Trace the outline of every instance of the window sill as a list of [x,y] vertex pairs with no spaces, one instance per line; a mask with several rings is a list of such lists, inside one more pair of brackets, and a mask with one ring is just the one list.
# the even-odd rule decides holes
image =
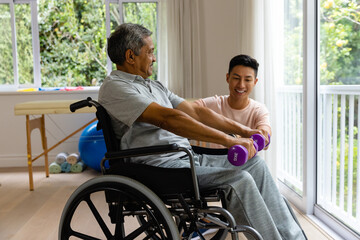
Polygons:
[[5,90],[0,88],[0,95],[46,95],[61,94],[72,95],[70,94],[89,93],[98,93],[99,90],[99,86],[95,86],[93,87],[84,87],[83,89],[79,90],[59,90],[39,91],[23,91],[9,90]]

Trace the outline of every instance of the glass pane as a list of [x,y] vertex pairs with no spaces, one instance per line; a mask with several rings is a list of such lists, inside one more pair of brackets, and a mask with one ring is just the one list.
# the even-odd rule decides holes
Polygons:
[[[157,42],[158,44],[157,37],[157,3],[123,3],[123,10],[124,22],[135,23],[140,24],[147,28],[153,32],[152,37],[155,48],[154,54],[157,58]],[[157,80],[158,65],[156,61],[153,66],[153,73],[150,79]]]
[[320,50],[319,63],[320,86],[318,100],[318,137],[318,164],[317,178],[318,182],[327,184],[318,184],[317,203],[342,222],[359,233],[360,219],[360,138],[359,134],[360,122],[359,116],[360,112],[360,18],[360,1],[322,0],[319,3],[319,16],[320,24],[318,28],[320,40],[319,46]]
[[10,8],[9,4],[0,4],[0,54],[1,58],[0,65],[0,85],[9,84],[14,84],[14,74],[13,65],[12,44],[12,40],[11,21]]
[[320,85],[360,85],[360,13],[360,1],[325,0],[321,0],[320,4]]
[[303,192],[303,132],[303,86],[302,88],[303,71],[303,0],[284,0],[283,34],[284,50],[283,60],[284,64],[283,78],[278,89],[278,94],[279,106],[283,106],[277,110],[278,122],[276,135],[282,137],[278,137],[279,144],[277,150],[280,161],[278,178],[301,196]]
[[31,85],[34,83],[33,68],[33,52],[32,43],[31,20],[31,11],[30,4],[15,4],[16,33],[17,47],[19,82],[21,84],[27,85]]
[[116,27],[120,25],[120,19],[119,8],[119,4],[117,3],[111,3],[109,4],[110,14],[110,28],[112,33],[114,31]]
[[46,87],[85,86],[91,86],[100,85],[106,74],[106,38],[105,15],[105,7],[104,0],[39,0],[39,24],[42,85]]

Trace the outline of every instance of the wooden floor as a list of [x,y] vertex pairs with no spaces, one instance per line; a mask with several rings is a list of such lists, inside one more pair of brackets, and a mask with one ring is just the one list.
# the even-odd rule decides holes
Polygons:
[[[68,174],[52,174],[47,179],[42,168],[35,168],[34,177],[35,191],[29,191],[27,168],[0,168],[0,239],[3,240],[52,240],[57,239],[58,227],[61,214],[67,200],[75,189],[84,182],[100,174],[89,168],[82,173]],[[302,226],[307,235],[309,240],[321,240],[332,239],[306,216],[301,215],[295,208],[295,211]],[[90,228],[90,222],[86,224]]]

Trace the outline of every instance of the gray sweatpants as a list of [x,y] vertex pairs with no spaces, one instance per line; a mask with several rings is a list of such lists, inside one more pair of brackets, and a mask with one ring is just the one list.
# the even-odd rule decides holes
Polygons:
[[[262,235],[265,240],[275,240],[279,239],[294,240],[306,239],[302,231],[280,193],[274,181],[264,160],[258,156],[251,159],[245,164],[239,167],[235,167],[228,162],[226,156],[210,155],[200,155],[194,154],[197,164],[196,170],[199,181],[200,188],[220,188],[225,190],[227,204],[227,208],[233,215],[238,225],[248,225],[253,227]],[[179,161],[174,161],[166,167],[183,167],[188,164],[188,159],[179,159]]]
[[227,160],[225,156],[201,155],[199,157],[200,166],[196,168],[200,187],[219,187],[225,190],[228,209],[232,214],[238,224],[250,225],[260,232],[263,238],[271,240],[282,239],[292,240],[305,239],[304,234],[289,210],[274,181],[264,160],[257,156],[242,166],[236,167],[230,164]]

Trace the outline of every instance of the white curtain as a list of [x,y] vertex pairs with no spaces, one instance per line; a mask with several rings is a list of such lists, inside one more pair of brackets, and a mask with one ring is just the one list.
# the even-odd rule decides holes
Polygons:
[[276,129],[276,114],[275,110],[276,104],[276,96],[275,92],[277,79],[281,77],[281,61],[282,58],[280,45],[281,47],[282,36],[279,21],[280,17],[278,15],[281,4],[279,0],[239,0],[238,3],[239,16],[238,14],[240,40],[239,47],[241,53],[250,55],[257,59],[260,65],[258,75],[259,80],[252,94],[252,98],[265,104],[269,110],[271,119],[273,136],[271,140],[271,147],[264,153],[266,161],[274,178],[276,178],[277,160],[276,151],[276,137],[280,137],[275,135]]
[[159,80],[167,85],[170,90],[182,97],[187,98],[196,98],[201,97],[202,78],[200,68],[200,47],[199,24],[199,0],[159,0],[159,15],[160,19],[159,24],[159,40],[161,47],[159,50]]
[[[202,97],[202,84],[206,82],[203,81],[200,70],[200,59],[201,55],[200,48],[199,23],[199,3],[206,4],[206,0],[160,0],[160,14],[159,39],[161,46],[159,50],[159,80],[163,82],[173,91],[179,95],[186,98],[195,98]],[[260,64],[258,76],[259,80],[257,85],[254,90],[251,97],[258,101],[265,103],[270,112],[273,134],[276,130],[275,127],[276,117],[275,113],[276,97],[274,90],[275,79],[280,77],[279,72],[281,65],[279,62],[280,54],[278,50],[281,43],[282,36],[279,32],[277,21],[278,16],[274,14],[274,10],[281,6],[280,0],[238,0],[233,2],[234,6],[238,9],[237,13],[238,30],[237,28],[239,42],[235,52],[251,55],[258,60]],[[265,158],[274,178],[276,177],[276,135],[274,134],[270,148],[265,153],[261,153]]]

